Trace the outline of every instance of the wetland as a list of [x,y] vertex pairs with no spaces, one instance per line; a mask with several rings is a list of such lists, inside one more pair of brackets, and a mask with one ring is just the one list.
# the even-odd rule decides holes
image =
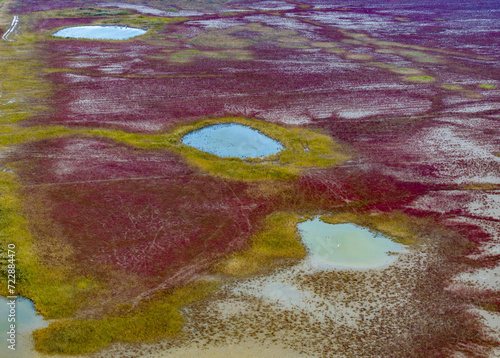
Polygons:
[[[499,220],[500,160],[498,150],[499,53],[494,40],[498,30],[498,1],[449,5],[446,0],[393,2],[305,0],[293,1],[134,1],[86,6],[75,0],[51,1],[13,0],[0,2],[0,204],[0,265],[6,264],[5,246],[16,244],[17,293],[34,301],[19,300],[19,314],[28,314],[22,344],[29,356],[88,356],[94,358],[196,356],[387,357],[494,357],[500,354],[498,311]],[[0,295],[7,297],[7,270],[1,270]]]

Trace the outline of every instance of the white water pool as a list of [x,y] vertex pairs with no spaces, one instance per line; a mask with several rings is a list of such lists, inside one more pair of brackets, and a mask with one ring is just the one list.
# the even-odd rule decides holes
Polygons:
[[123,40],[138,36],[145,34],[147,30],[136,28],[120,26],[102,26],[91,25],[87,26],[80,26],[65,28],[60,30],[52,35],[56,37],[82,39],[105,40]]

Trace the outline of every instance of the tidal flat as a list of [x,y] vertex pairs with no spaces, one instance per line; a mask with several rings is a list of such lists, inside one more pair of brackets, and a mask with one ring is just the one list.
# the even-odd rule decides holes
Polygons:
[[[498,1],[486,0],[477,4],[411,0],[397,4],[392,1],[250,0],[103,2],[90,5],[77,1],[1,0],[0,13],[0,295],[8,297],[8,245],[16,246],[15,293],[34,303],[29,310],[45,324],[32,326],[19,340],[26,357],[418,357],[495,357],[500,355],[498,281],[500,243],[499,54],[495,36],[500,29]],[[90,29],[95,39],[56,37],[57,30]],[[107,39],[102,31],[117,28],[121,31],[141,30],[139,36]],[[225,132],[202,142],[193,135],[220,128]]]

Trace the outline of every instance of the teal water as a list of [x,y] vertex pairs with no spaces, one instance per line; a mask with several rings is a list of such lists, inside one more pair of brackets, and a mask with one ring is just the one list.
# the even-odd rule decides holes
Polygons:
[[[31,334],[34,330],[48,326],[48,322],[43,319],[43,316],[37,314],[33,303],[31,300],[18,296],[15,303],[15,322],[9,322],[10,308],[8,304],[10,300],[0,296],[0,330],[1,334],[0,347],[0,357],[10,358],[11,357],[29,357],[33,346],[31,339]],[[10,324],[15,324],[16,338],[15,351],[8,348],[10,344],[7,340],[9,337]]]
[[379,234],[378,235],[365,228],[350,223],[344,224],[329,224],[322,221],[318,218],[300,223],[297,225],[303,244],[308,252],[311,266],[322,269],[336,268],[345,269],[366,269],[383,267],[392,263],[396,260],[397,256],[388,254],[388,252],[397,253],[403,251],[404,245],[395,242]]
[[269,137],[250,127],[234,123],[229,123],[225,124],[218,124],[202,128],[189,133],[183,137],[182,142],[199,150],[207,152],[222,157],[253,158],[259,157],[260,158],[275,154],[284,149],[281,143]]
[[62,29],[53,34],[53,36],[65,38],[89,39],[98,40],[122,40],[145,34],[147,31],[143,29],[137,28],[118,26],[79,26],[75,27],[71,27]]

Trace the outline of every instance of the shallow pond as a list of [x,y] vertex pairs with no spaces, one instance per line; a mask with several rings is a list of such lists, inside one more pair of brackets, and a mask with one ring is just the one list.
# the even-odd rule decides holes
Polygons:
[[[48,326],[48,322],[43,319],[43,316],[38,315],[31,300],[19,296],[15,301],[15,321],[9,322],[8,320],[11,313],[11,306],[9,306],[10,300],[0,296],[0,330],[2,333],[2,338],[0,342],[0,357],[28,357],[33,347],[31,338],[31,334],[34,330]],[[15,324],[16,340],[15,351],[8,348],[10,344],[7,340],[9,337],[8,333],[10,329],[11,324]]]
[[373,233],[368,229],[350,223],[342,224],[329,224],[322,221],[318,218],[297,224],[297,226],[303,243],[309,254],[308,260],[311,266],[320,269],[329,269],[333,268],[348,269],[364,269],[377,268],[391,264],[396,260],[397,256],[387,253],[395,253],[403,251],[404,245],[395,242],[381,235]]
[[88,26],[80,26],[65,28],[60,30],[53,34],[53,36],[65,38],[89,39],[98,40],[122,40],[145,34],[148,30],[137,28],[118,26],[100,26],[90,25]]
[[218,124],[202,128],[189,133],[183,137],[182,142],[199,150],[211,153],[221,157],[253,158],[257,157],[261,158],[275,154],[285,148],[277,141],[269,137],[250,127],[234,123],[228,123],[226,124]]

